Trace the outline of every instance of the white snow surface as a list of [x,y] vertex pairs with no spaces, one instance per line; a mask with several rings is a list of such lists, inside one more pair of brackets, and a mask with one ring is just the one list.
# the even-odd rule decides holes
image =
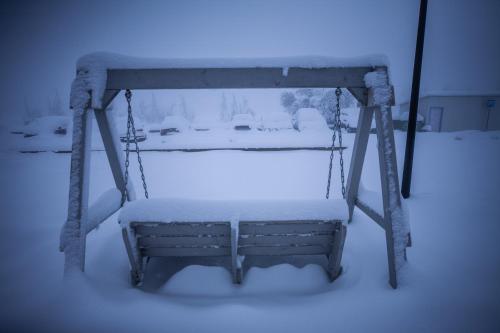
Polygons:
[[188,129],[189,125],[188,121],[184,118],[180,116],[176,115],[171,115],[173,116],[166,116],[161,125],[161,129],[169,129],[174,128],[178,130],[179,131],[184,131]]
[[279,221],[302,220],[347,220],[348,216],[347,206],[345,200],[328,200],[324,199],[318,200],[204,200],[182,199],[175,198],[165,199],[142,199],[127,203],[121,211],[118,219],[120,224],[125,227],[131,222],[206,222],[251,221]]
[[329,130],[328,126],[324,118],[317,109],[313,108],[302,108],[297,111],[297,116],[296,114],[298,127],[299,131],[310,130]]
[[[288,74],[288,69],[293,67],[306,68],[343,67],[376,66],[383,66],[388,64],[387,56],[381,55],[372,55],[349,58],[337,58],[322,56],[268,57],[270,58],[201,58],[181,59],[177,58],[165,59],[142,58],[132,57],[110,53],[101,52],[86,55],[80,58],[77,62],[77,80],[83,80],[83,85],[88,90],[92,90],[92,106],[100,109],[107,78],[107,69],[138,69],[142,68],[149,69],[174,68],[282,68],[284,77]],[[72,99],[71,106],[78,102]]]
[[[400,113],[398,119],[404,121],[408,121],[409,119],[409,111],[404,112]],[[419,113],[417,113],[417,121],[423,121],[426,119]],[[393,118],[394,120],[394,117]]]
[[248,126],[253,129],[255,126],[255,121],[252,115],[250,114],[238,114],[234,115],[232,120],[231,123],[233,127],[240,126]]
[[48,135],[53,135],[55,130],[60,127],[66,129],[67,133],[71,133],[72,129],[72,119],[68,116],[45,116],[36,118],[28,124],[22,129],[23,133],[27,134]]
[[385,105],[390,105],[393,97],[392,89],[389,84],[389,80],[387,72],[382,70],[377,70],[372,72],[366,73],[364,79],[367,88],[372,88],[373,92],[373,104],[382,106]]
[[87,230],[97,227],[99,223],[103,221],[110,216],[120,208],[122,199],[122,193],[116,188],[112,188],[100,195],[98,199],[89,207],[88,214],[88,225]]
[[[407,249],[408,261],[401,273],[398,290],[392,290],[388,284],[385,235],[382,229],[357,209],[350,223],[342,259],[343,274],[331,284],[321,267],[313,263],[299,269],[286,264],[265,268],[253,267],[249,269],[241,286],[232,285],[230,273],[222,267],[200,266],[202,262],[189,262],[185,265],[178,260],[153,259],[149,262],[143,287],[131,288],[129,281],[129,265],[116,213],[87,237],[86,274],[62,281],[63,255],[57,251],[60,226],[67,216],[68,187],[70,155],[49,153],[22,154],[2,148],[0,152],[0,182],[5,190],[0,192],[2,205],[1,244],[3,249],[0,296],[6,305],[0,312],[1,328],[7,332],[166,332],[303,332],[498,332],[500,261],[500,206],[498,202],[500,183],[500,132],[467,131],[452,133],[419,133],[416,141],[411,198],[405,200],[412,223],[412,247]],[[145,152],[142,156],[151,196],[155,198],[174,196],[185,199],[240,200],[321,200],[324,196],[329,153],[317,151],[269,152],[214,151],[198,153],[171,153]],[[91,171],[90,203],[115,184],[104,152],[95,150],[92,154]],[[367,190],[381,198],[376,135],[370,135],[362,181]],[[399,175],[402,171],[406,133],[395,133]],[[132,158],[130,175],[135,184],[140,184],[137,161]],[[341,198],[338,187],[339,171],[334,169],[334,198]],[[345,164],[349,166],[352,150],[350,144],[344,153]],[[354,135],[346,134],[344,140],[352,144]]]
[[276,130],[289,129],[293,129],[291,118],[289,114],[285,112],[275,111],[276,112],[271,112],[263,114],[261,121],[261,125],[263,129]]
[[[200,124],[196,123],[191,126],[193,130],[188,130],[165,137],[157,133],[147,133],[147,140],[139,143],[140,150],[185,149],[217,149],[230,148],[234,149],[253,148],[274,148],[329,147],[331,143],[331,132],[328,128],[324,131],[310,131],[300,132],[296,130],[258,131],[235,131],[231,123],[216,122],[212,124],[208,123]],[[21,135],[5,133],[5,143],[3,149],[13,151],[71,151],[71,131],[62,136],[51,134],[25,138]],[[97,151],[104,149],[97,126],[94,120],[93,129],[92,150]],[[126,122],[114,119],[113,123],[120,125],[119,132],[124,133],[126,129]],[[124,149],[126,145],[118,140],[117,147]],[[211,129],[207,131],[196,131],[198,127]],[[159,130],[162,124],[153,127]],[[150,130],[152,126],[146,126]]]
[[204,115],[197,115],[191,124],[191,128],[195,130],[207,130],[219,128],[223,126],[224,126],[224,124],[220,122],[217,121],[217,120],[210,116]]

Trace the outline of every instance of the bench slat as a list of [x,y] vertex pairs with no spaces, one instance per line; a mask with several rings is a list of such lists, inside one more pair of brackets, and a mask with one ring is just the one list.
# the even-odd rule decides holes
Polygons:
[[151,247],[141,249],[142,256],[157,257],[175,257],[198,256],[231,256],[231,247],[217,247],[219,248],[211,247],[191,247]]
[[238,247],[238,255],[277,255],[313,255],[328,254],[332,246],[328,247],[317,245],[305,245],[303,246],[269,246],[247,247]]
[[138,237],[138,243],[140,247],[167,247],[183,245],[192,246],[216,245],[221,246],[231,246],[230,236],[213,236],[209,237],[205,236],[173,236],[175,237],[167,236],[161,236],[159,237]]
[[289,245],[298,244],[317,245],[321,245],[326,247],[332,244],[333,240],[333,234],[319,235],[301,234],[303,235],[273,235],[257,236],[253,236],[243,237],[247,235],[240,235],[238,242],[239,246],[252,246],[275,245]]
[[231,232],[231,226],[229,222],[209,222],[211,223],[203,222],[195,223],[173,222],[169,223],[161,222],[132,222],[130,225],[137,235],[148,236],[153,235],[162,236],[160,235],[169,236],[186,236],[209,235],[225,235],[229,236]]
[[320,232],[325,233],[332,233],[335,229],[335,223],[339,221],[285,221],[255,222],[245,221],[239,223],[239,231],[240,235],[253,234],[295,234],[316,233]]

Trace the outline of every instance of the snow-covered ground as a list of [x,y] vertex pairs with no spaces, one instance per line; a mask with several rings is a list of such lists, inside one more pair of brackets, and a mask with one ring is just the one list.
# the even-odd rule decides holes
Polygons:
[[[500,132],[462,132],[458,133],[419,133],[417,137],[412,196],[408,201],[413,244],[397,290],[389,288],[384,232],[358,210],[349,226],[343,259],[344,273],[331,285],[320,266],[310,265],[300,268],[287,265],[250,269],[242,286],[232,285],[229,273],[222,268],[191,265],[177,272],[180,262],[152,260],[148,272],[149,279],[143,289],[132,288],[129,283],[128,262],[115,215],[88,236],[86,273],[80,280],[62,282],[63,255],[58,252],[59,234],[67,209],[70,154],[23,154],[10,150],[0,151],[0,175],[2,211],[1,236],[2,263],[0,295],[4,305],[0,313],[1,331],[74,332],[335,332],[500,332],[500,193]],[[325,193],[329,153],[317,151],[262,152],[215,151],[194,153],[144,152],[143,160],[151,197],[211,198],[212,199],[321,199]],[[92,153],[91,202],[114,185],[104,152],[97,151]],[[375,136],[371,135],[363,177],[364,187],[380,192]],[[405,134],[397,131],[396,140],[400,171],[404,152]],[[334,170],[334,197],[339,197],[338,171]],[[139,175],[133,172],[133,178],[140,196]],[[347,135],[345,141],[351,143],[354,135]],[[351,148],[345,154],[349,166]],[[133,171],[138,168],[133,157]]]
[[[150,150],[195,149],[212,149],[231,148],[235,149],[254,148],[271,148],[330,147],[332,132],[326,128],[321,131],[308,131],[302,132],[292,129],[285,129],[277,131],[262,131],[254,129],[247,131],[238,131],[231,129],[216,128],[206,131],[187,130],[182,132],[162,136],[158,133],[152,133],[146,132],[147,139],[139,144],[141,149]],[[14,134],[6,132],[0,134],[0,138],[5,144],[3,149],[13,151],[54,151],[69,151],[71,147],[71,133],[63,136],[50,133],[44,133],[31,137],[25,137],[21,134]],[[103,150],[103,147],[97,125],[94,120],[93,125],[93,150]],[[121,133],[126,129],[126,123],[120,123],[123,127]]]

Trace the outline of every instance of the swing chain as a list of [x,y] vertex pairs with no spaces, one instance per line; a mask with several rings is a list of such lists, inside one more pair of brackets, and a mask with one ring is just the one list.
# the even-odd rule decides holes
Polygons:
[[337,100],[336,110],[337,126],[338,135],[339,143],[339,153],[340,157],[339,162],[340,164],[341,182],[342,197],[345,199],[345,193],[346,191],[345,182],[344,168],[343,149],[342,134],[341,127],[342,129],[340,106],[340,96],[342,92],[340,88],[337,88],[336,92]]
[[132,94],[130,89],[126,89],[125,95],[127,103],[128,111],[127,127],[126,140],[126,150],[125,169],[124,178],[125,186],[122,198],[122,205],[128,198],[128,193],[127,186],[129,175],[129,164],[130,144],[131,134],[133,137],[133,141],[135,145],[135,151],[137,155],[140,173],[144,190],[144,194],[146,198],[149,198],[146,181],[138,144],[137,139],[135,125],[132,112],[131,101]]
[[341,189],[343,198],[345,198],[345,187],[344,164],[343,158],[342,137],[341,127],[340,112],[340,97],[342,93],[341,89],[338,86],[335,91],[336,99],[336,107],[334,117],[334,125],[332,137],[331,154],[330,153],[329,169],[327,187],[326,198],[329,198],[331,182],[331,176],[332,172],[333,160],[336,138],[338,133],[339,145],[340,165],[341,185]]

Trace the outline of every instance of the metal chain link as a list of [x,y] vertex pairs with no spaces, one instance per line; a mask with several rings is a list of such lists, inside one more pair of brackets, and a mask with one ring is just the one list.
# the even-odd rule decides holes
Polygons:
[[339,145],[339,153],[340,157],[339,162],[340,166],[341,186],[342,196],[345,200],[345,194],[346,190],[345,186],[344,165],[343,154],[342,131],[341,132],[342,127],[340,111],[340,97],[342,93],[341,89],[337,87],[336,91],[337,101],[336,110],[337,126]]
[[343,157],[342,138],[341,126],[340,113],[340,97],[342,93],[341,89],[339,87],[335,89],[336,101],[336,107],[334,117],[334,127],[332,136],[331,155],[330,153],[329,169],[327,185],[326,198],[329,199],[331,183],[331,178],[335,145],[337,133],[338,133],[339,145],[340,164],[342,193],[343,198],[345,198],[345,188],[344,165]]
[[138,144],[137,139],[135,126],[133,117],[132,112],[131,101],[132,93],[128,88],[125,93],[128,109],[127,131],[126,136],[126,149],[125,170],[124,177],[125,187],[122,198],[122,205],[128,199],[128,195],[127,186],[129,175],[129,163],[130,145],[131,133],[133,137],[133,141],[135,145],[135,151],[137,155],[140,173],[144,190],[144,194],[146,198],[149,198],[146,181]]

